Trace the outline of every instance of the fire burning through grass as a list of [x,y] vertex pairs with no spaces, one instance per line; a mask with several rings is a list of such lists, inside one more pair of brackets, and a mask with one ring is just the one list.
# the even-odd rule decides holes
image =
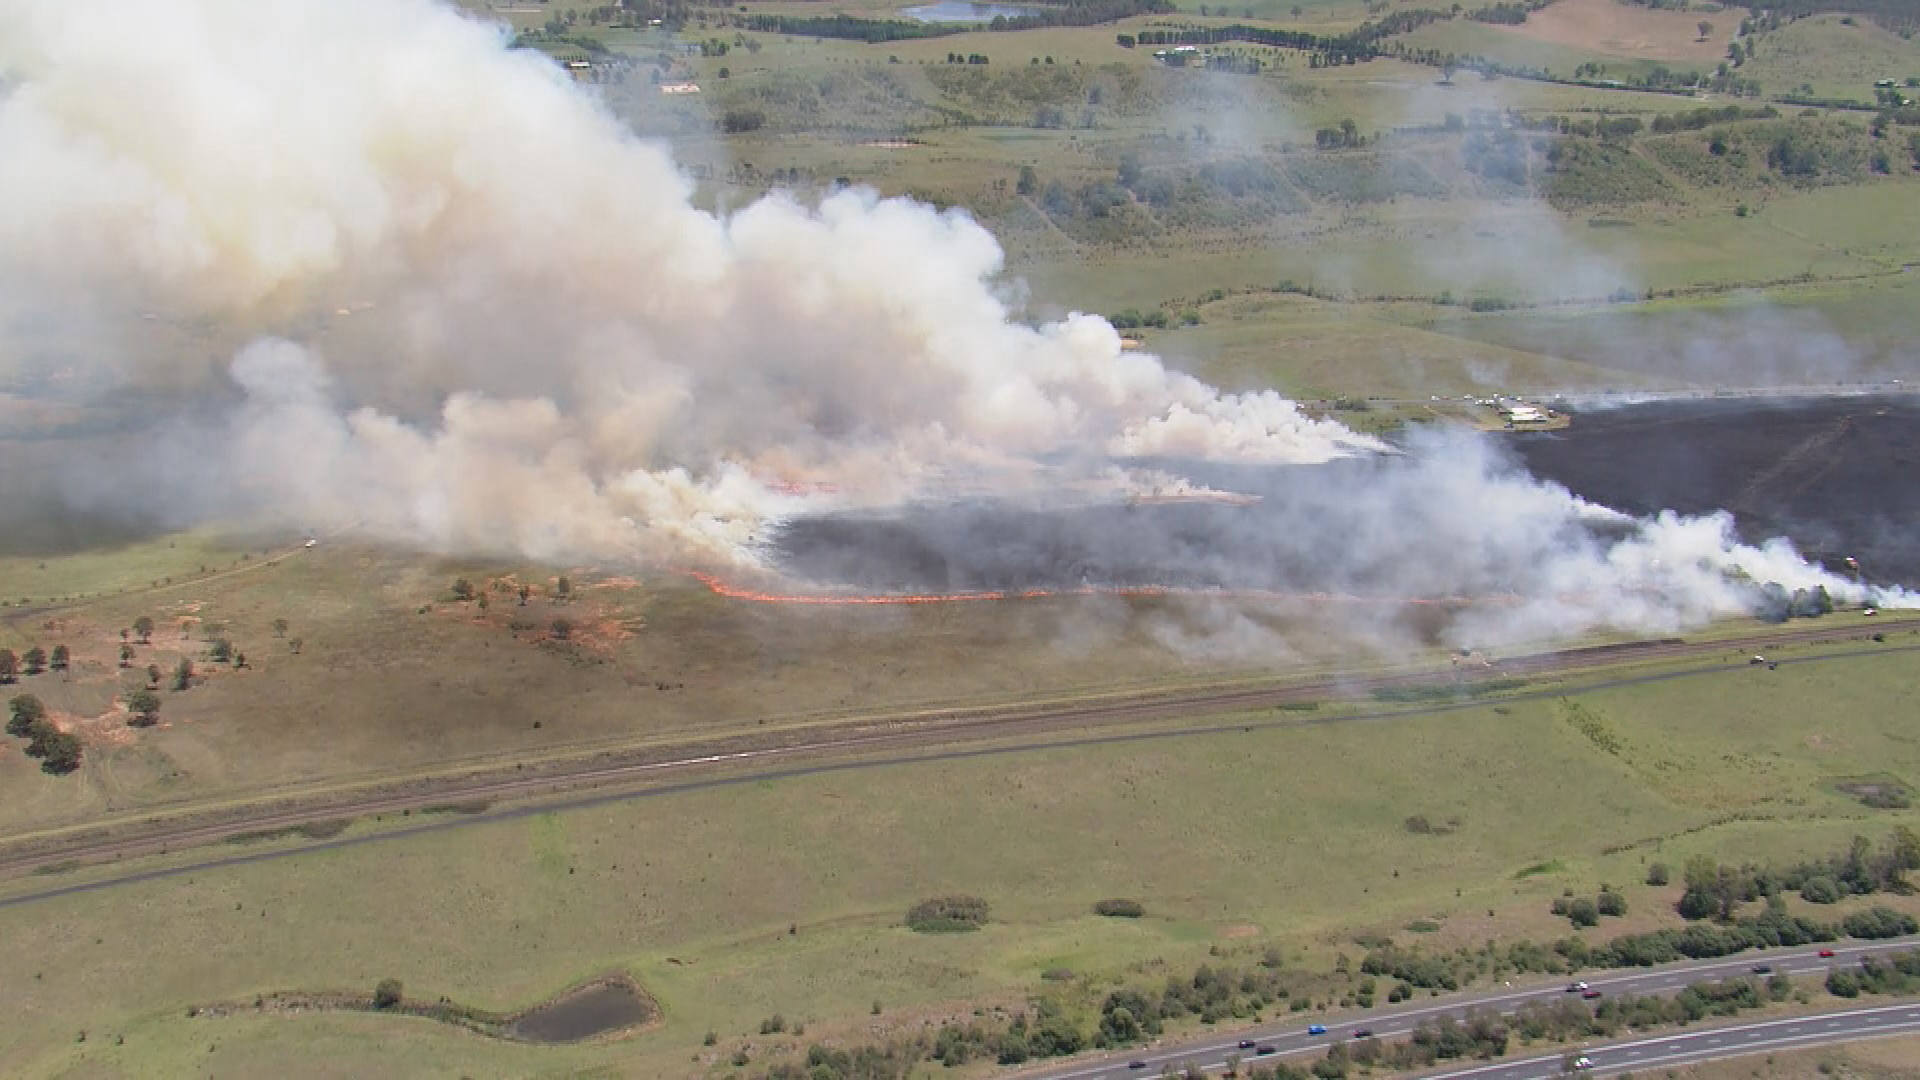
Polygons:
[[1517,595],[1447,596],[1361,596],[1352,594],[1289,592],[1264,589],[1243,589],[1161,585],[1092,585],[937,593],[890,593],[877,594],[765,592],[701,571],[685,570],[685,574],[719,596],[769,605],[844,606],[922,605],[1082,597],[1187,598],[1245,603],[1272,603],[1304,606],[1323,605],[1427,605],[1449,607],[1520,603]]

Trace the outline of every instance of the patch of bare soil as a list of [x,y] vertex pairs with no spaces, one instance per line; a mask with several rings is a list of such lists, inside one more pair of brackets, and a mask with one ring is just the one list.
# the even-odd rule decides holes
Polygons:
[[[1710,67],[1722,59],[1742,16],[1734,10],[1704,15],[1698,12],[1660,11],[1610,0],[1561,0],[1529,15],[1525,23],[1507,30],[1516,35],[1551,44],[1661,62],[1689,62]],[[1698,22],[1712,22],[1712,31],[1703,41],[1698,35]]]

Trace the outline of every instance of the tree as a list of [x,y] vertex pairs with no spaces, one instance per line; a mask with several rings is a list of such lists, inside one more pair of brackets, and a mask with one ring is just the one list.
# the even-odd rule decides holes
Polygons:
[[135,656],[135,650],[131,644],[123,643],[120,648],[119,657],[120,667],[124,669],[130,666]]
[[1602,890],[1598,895],[1596,905],[1599,914],[1614,917],[1624,916],[1628,910],[1623,894],[1610,890]]
[[290,625],[287,619],[283,618],[275,618],[272,623],[272,627],[276,637],[285,638]]
[[1837,883],[1830,876],[1820,875],[1809,878],[1801,884],[1800,893],[1802,899],[1810,903],[1825,904],[1836,903],[1841,897],[1841,892]]
[[572,595],[570,580],[567,576],[563,575],[557,579],[555,590],[555,598],[563,602],[570,600]]
[[44,705],[36,696],[27,693],[13,697],[9,702],[10,716],[6,726],[7,735],[19,737],[29,736],[35,724],[45,721],[47,713]]
[[36,726],[34,739],[28,748],[29,755],[41,758],[43,771],[57,775],[70,773],[76,770],[82,762],[83,747],[77,736],[57,730],[49,723],[44,722]]
[[1586,897],[1581,897],[1573,901],[1568,907],[1568,917],[1575,927],[1589,927],[1597,925],[1599,918],[1598,908],[1594,900]]
[[36,645],[28,650],[22,658],[23,670],[25,675],[37,675],[45,669],[47,662],[47,654],[44,649]]
[[70,666],[71,654],[68,646],[64,644],[56,644],[52,651],[50,658],[50,665],[53,670],[60,671],[68,670]]
[[232,643],[223,637],[214,641],[211,648],[211,658],[218,663],[226,663],[231,661],[234,652]]
[[518,587],[518,595],[519,603],[522,607],[526,605],[531,595],[531,586],[523,584]]
[[550,625],[551,634],[556,640],[565,641],[570,638],[572,629],[571,621],[563,617],[555,617]]
[[1664,862],[1655,862],[1649,866],[1645,881],[1649,886],[1664,886],[1668,884],[1670,879],[1670,869]]
[[399,1004],[403,998],[403,989],[402,984],[398,979],[387,978],[382,980],[377,984],[373,997],[373,1005],[380,1009],[387,1009]]
[[0,684],[9,684],[15,681],[18,673],[18,659],[11,649],[0,649]]
[[1442,64],[1443,82],[1448,85],[1452,85],[1454,77],[1459,68],[1458,64],[1451,59]]
[[183,691],[191,687],[195,672],[191,659],[183,657],[175,669],[173,687],[174,691]]
[[304,638],[296,637],[289,640],[288,644],[290,652],[296,655],[300,654],[304,645]]
[[155,627],[154,619],[143,614],[134,621],[133,628],[138,635],[142,644],[146,644],[150,642],[151,635]]
[[731,74],[730,69],[725,66],[721,66],[717,72],[717,77],[722,80],[729,79]]
[[156,664],[149,664],[146,670],[146,674],[148,679],[149,688],[157,688],[162,678],[163,674],[162,669]]
[[1703,41],[1711,36],[1713,29],[1713,25],[1710,21],[1702,19],[1698,22],[1696,27],[1698,31],[1698,39]]
[[474,587],[468,579],[463,577],[455,580],[452,586],[452,594],[455,599],[463,602],[471,600],[474,594]]
[[1021,165],[1016,186],[1016,193],[1022,196],[1032,196],[1038,191],[1039,187],[1037,172],[1031,165]]
[[127,703],[130,715],[129,723],[134,726],[145,727],[153,725],[157,720],[161,705],[161,698],[150,689],[142,688],[135,691],[128,696]]

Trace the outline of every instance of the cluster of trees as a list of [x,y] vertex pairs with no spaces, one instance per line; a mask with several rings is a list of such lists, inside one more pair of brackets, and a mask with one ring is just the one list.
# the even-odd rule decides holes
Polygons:
[[63,671],[69,669],[71,658],[67,645],[57,643],[51,653],[39,646],[30,647],[24,654],[16,654],[10,649],[0,649],[0,685],[15,683],[20,676],[36,676],[48,670]]
[[1624,895],[1604,885],[1596,897],[1575,897],[1569,894],[1555,899],[1551,909],[1553,914],[1566,917],[1577,928],[1597,926],[1601,916],[1618,917],[1627,914],[1627,905]]
[[1555,0],[1508,0],[1480,8],[1468,13],[1467,18],[1478,22],[1509,25],[1517,25],[1525,22],[1529,14],[1550,5]]
[[1773,19],[1776,27],[1782,17],[1789,20],[1822,13],[1840,13],[1866,15],[1887,28],[1896,32],[1920,29],[1920,10],[1909,0],[1743,0],[1743,4],[1759,15],[1765,13]]
[[914,931],[924,933],[945,933],[974,931],[985,925],[989,917],[989,906],[982,898],[960,895],[954,895],[924,900],[912,906],[906,916],[906,925]]
[[1825,858],[1807,860],[1782,869],[1720,864],[1703,855],[1688,860],[1683,878],[1687,887],[1676,908],[1687,919],[1732,918],[1740,904],[1773,897],[1784,891],[1798,891],[1808,902],[1831,903],[1846,895],[1869,895],[1880,891],[1907,892],[1912,889],[1905,876],[1920,866],[1920,833],[1907,826],[1897,826],[1878,851],[1865,836],[1854,836],[1845,852],[1837,852]]
[[[1232,1018],[1249,1018],[1290,998],[1284,977],[1275,967],[1246,972],[1203,965],[1189,978],[1169,977],[1160,992],[1130,986],[1110,992],[1102,1004],[1093,1044],[1102,1047],[1122,1047],[1160,1035],[1167,1019],[1193,1015],[1205,1023],[1215,1023]],[[1368,986],[1365,1007],[1371,1007],[1372,979],[1363,981]],[[1307,1006],[1303,998],[1297,1007]]]
[[1862,959],[1857,970],[1839,969],[1830,973],[1825,984],[1828,992],[1838,997],[1853,998],[1863,993],[1871,995],[1908,995],[1920,990],[1920,950],[1905,950],[1885,959],[1870,956]]
[[41,760],[43,770],[56,775],[74,772],[82,762],[83,747],[78,737],[60,730],[53,725],[44,704],[33,694],[21,694],[10,699],[6,730],[9,735],[28,739],[26,754]]
[[1350,117],[1342,121],[1338,127],[1327,127],[1316,130],[1316,149],[1324,150],[1361,147],[1366,144],[1366,137],[1359,132],[1356,122]]
[[874,19],[848,15],[806,16],[755,14],[741,20],[744,28],[755,32],[863,41],[869,43],[947,36],[964,32],[966,28],[953,24],[931,23],[897,19]]
[[[930,1036],[920,1035],[852,1048],[811,1045],[803,1062],[777,1065],[760,1074],[761,1080],[904,1080],[916,1074],[916,1067],[929,1061],[953,1068],[990,1060],[1006,1066],[1078,1053],[1088,1047],[1086,1034],[1052,1002],[1037,1002],[1033,1016],[1018,1011],[1005,1025],[978,1019],[966,1023],[948,1022]],[[736,1056],[736,1064],[746,1063]]]
[[1780,114],[1772,105],[1753,109],[1745,109],[1735,104],[1719,108],[1706,107],[1655,116],[1650,128],[1654,134],[1666,134],[1683,131],[1693,131],[1720,124],[1729,123],[1745,119],[1776,119]]

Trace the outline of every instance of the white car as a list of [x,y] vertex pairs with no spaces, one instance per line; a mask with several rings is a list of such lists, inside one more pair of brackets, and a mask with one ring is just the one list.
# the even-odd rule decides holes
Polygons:
[[1577,1070],[1589,1070],[1593,1068],[1594,1063],[1590,1057],[1582,1055],[1574,1060],[1573,1064],[1573,1068]]

